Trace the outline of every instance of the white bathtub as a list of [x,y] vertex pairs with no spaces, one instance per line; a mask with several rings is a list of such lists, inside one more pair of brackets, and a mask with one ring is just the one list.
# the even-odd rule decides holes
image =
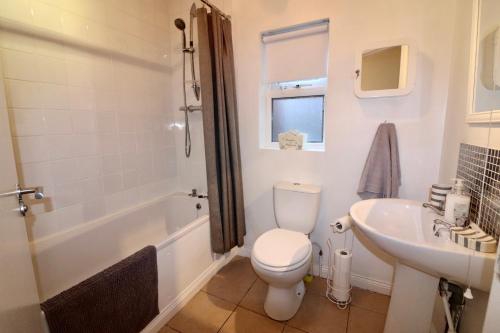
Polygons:
[[40,298],[43,301],[78,283],[148,245],[153,245],[157,248],[159,283],[159,300],[160,316],[151,323],[146,331],[155,331],[162,325],[221,267],[233,256],[214,256],[211,250],[208,211],[208,203],[206,199],[192,198],[183,193],[177,193],[136,206],[54,235],[32,242],[31,247]]

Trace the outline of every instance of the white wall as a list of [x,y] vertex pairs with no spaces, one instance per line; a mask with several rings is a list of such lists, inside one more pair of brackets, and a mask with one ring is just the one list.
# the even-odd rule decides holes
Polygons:
[[440,181],[449,183],[451,178],[455,177],[457,168],[460,143],[466,143],[485,147],[489,146],[493,148],[500,149],[500,124],[468,124],[465,120],[469,108],[467,102],[470,58],[471,36],[473,0],[457,1],[456,27],[452,49],[452,63],[451,67],[447,109],[446,114],[443,145],[443,149],[440,168]]
[[0,4],[0,18],[7,27],[20,27],[32,32],[21,34],[13,30],[0,29],[0,53],[3,64],[8,104],[15,145],[19,178],[26,186],[43,185],[49,200],[32,206],[35,215],[27,219],[31,239],[40,238],[130,206],[176,189],[177,165],[172,126],[172,114],[169,108],[169,28],[172,24],[169,20],[167,2],[160,0],[141,1],[93,0],[77,1],[37,0],[29,1],[3,0]]
[[[321,184],[323,189],[320,217],[312,239],[324,247],[329,234],[329,223],[336,218],[346,214],[353,203],[359,200],[356,191],[360,175],[378,124],[386,120],[395,123],[398,130],[402,173],[401,197],[422,200],[426,198],[429,186],[437,180],[438,175],[448,88],[448,83],[454,20],[455,1],[397,1],[281,0],[271,1],[258,0],[254,1],[234,1],[232,7],[236,70],[247,225],[246,245],[249,249],[260,234],[275,226],[272,204],[272,184],[279,180],[291,180]],[[326,149],[325,153],[263,150],[259,149],[259,88],[261,65],[260,32],[267,30],[326,17],[330,18],[330,35],[329,80],[326,116]],[[353,90],[356,50],[377,41],[397,40],[403,38],[414,40],[418,51],[416,88],[409,96],[362,100],[355,97]],[[353,273],[374,280],[369,286],[379,285],[384,290],[391,283],[393,270],[390,259],[364,240],[355,237],[353,253]],[[343,246],[343,237],[335,237],[336,246]]]

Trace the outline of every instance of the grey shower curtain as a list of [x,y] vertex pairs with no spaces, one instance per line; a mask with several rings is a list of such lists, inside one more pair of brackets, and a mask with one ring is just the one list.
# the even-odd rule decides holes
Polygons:
[[235,246],[242,246],[244,237],[246,233],[242,181],[235,82],[235,76],[231,28],[231,22],[223,17],[214,10],[209,14],[205,8],[199,8],[197,12],[201,93],[207,177],[210,216],[211,238],[212,250],[217,253],[225,253]]

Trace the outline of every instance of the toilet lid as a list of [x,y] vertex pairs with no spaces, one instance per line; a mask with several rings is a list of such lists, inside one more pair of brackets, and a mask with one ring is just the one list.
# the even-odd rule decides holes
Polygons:
[[277,268],[293,266],[303,261],[308,258],[312,251],[311,243],[305,234],[299,232],[277,228],[266,232],[257,239],[254,245],[252,253],[254,258],[256,260],[264,265]]

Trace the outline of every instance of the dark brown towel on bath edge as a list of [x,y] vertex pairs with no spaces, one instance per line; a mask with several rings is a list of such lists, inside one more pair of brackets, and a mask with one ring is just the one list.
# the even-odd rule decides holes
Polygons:
[[158,280],[156,250],[155,246],[148,246],[114,265],[44,302],[41,307],[45,314],[51,333],[139,333],[159,312],[158,303]]

